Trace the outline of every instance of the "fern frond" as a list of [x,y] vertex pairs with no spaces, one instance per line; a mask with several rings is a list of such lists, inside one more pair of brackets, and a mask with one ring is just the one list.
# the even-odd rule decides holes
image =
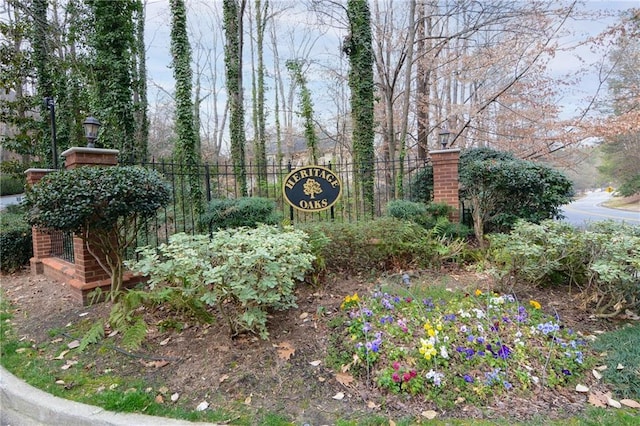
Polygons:
[[142,317],[137,317],[134,321],[130,326],[123,330],[122,341],[122,346],[127,349],[132,350],[139,349],[146,336],[147,332],[147,325]]
[[104,327],[101,321],[97,321],[99,322],[94,323],[88,332],[83,337],[78,348],[80,352],[84,351],[89,344],[93,344],[97,343],[104,338]]

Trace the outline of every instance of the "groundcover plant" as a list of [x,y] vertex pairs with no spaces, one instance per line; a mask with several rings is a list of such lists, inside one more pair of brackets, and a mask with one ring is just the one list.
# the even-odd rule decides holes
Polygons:
[[513,294],[482,293],[479,289],[472,293],[456,292],[444,292],[442,297],[413,297],[419,292],[403,291],[393,294],[378,290],[366,296],[355,294],[346,297],[341,306],[346,315],[343,332],[349,336],[341,349],[351,353],[351,360],[341,366],[342,370],[368,379],[377,386],[397,394],[423,395],[442,408],[456,404],[481,404],[496,396],[509,392],[515,392],[523,395],[542,386],[554,387],[572,383],[592,362],[585,354],[586,341],[579,335],[563,326],[558,316],[544,314],[542,305],[534,300],[521,301]]

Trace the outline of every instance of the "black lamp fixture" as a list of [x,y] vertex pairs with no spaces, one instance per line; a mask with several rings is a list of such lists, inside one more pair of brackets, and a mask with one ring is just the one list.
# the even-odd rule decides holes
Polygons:
[[441,146],[443,150],[446,149],[447,145],[448,145],[449,141],[450,132],[445,128],[444,130],[443,128],[439,134],[439,141]]
[[85,131],[85,136],[87,140],[87,147],[92,148],[96,148],[94,143],[97,138],[99,128],[101,124],[97,119],[92,116],[88,116],[83,123],[84,133]]

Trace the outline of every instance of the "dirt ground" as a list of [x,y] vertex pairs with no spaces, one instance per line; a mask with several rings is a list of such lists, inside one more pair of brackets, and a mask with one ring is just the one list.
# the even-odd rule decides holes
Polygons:
[[[325,365],[330,330],[328,324],[339,312],[339,306],[346,294],[364,294],[376,284],[339,276],[319,287],[300,286],[297,296],[299,308],[274,314],[269,321],[270,340],[266,341],[248,335],[231,339],[224,327],[191,325],[181,332],[152,329],[144,348],[135,356],[127,356],[115,350],[105,352],[86,367],[98,374],[108,369],[120,374],[144,378],[168,404],[173,393],[180,394],[179,402],[193,408],[205,400],[213,406],[240,405],[258,412],[277,412],[293,420],[296,424],[325,425],[333,424],[337,418],[353,418],[374,414],[396,419],[438,408],[423,398],[389,395],[360,382],[343,384],[336,380],[336,373]],[[107,318],[109,307],[106,303],[86,308],[73,303],[65,284],[24,272],[0,277],[3,292],[16,309],[12,323],[20,337],[31,340],[36,344],[53,340],[49,332],[88,318]],[[586,404],[586,397],[573,391],[545,390],[526,400],[514,396],[507,400],[497,400],[488,407],[458,406],[455,410],[444,412],[438,410],[438,417],[491,418],[503,417],[522,420],[538,415],[553,417],[566,417],[583,410]],[[533,297],[545,306],[556,311],[567,326],[588,333],[613,327],[615,323],[598,321],[576,310],[572,296],[557,290],[545,292],[529,290],[518,297]],[[488,289],[493,285],[487,276],[461,271],[449,271],[447,285],[454,287],[472,286]],[[421,277],[435,280],[438,274],[426,271]],[[341,401],[333,398],[339,391],[346,395]]]

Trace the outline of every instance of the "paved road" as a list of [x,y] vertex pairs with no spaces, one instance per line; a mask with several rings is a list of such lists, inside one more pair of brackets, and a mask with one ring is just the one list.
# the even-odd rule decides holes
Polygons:
[[4,196],[0,197],[0,210],[3,210],[6,206],[14,204],[18,204],[23,200],[24,196],[24,194],[18,194],[16,195]]
[[567,205],[563,206],[562,211],[565,217],[563,220],[573,225],[583,227],[590,222],[594,222],[608,220],[613,220],[623,222],[634,225],[640,225],[640,212],[636,212],[609,208],[600,205],[611,198],[611,194],[603,191],[601,192],[593,192]]

